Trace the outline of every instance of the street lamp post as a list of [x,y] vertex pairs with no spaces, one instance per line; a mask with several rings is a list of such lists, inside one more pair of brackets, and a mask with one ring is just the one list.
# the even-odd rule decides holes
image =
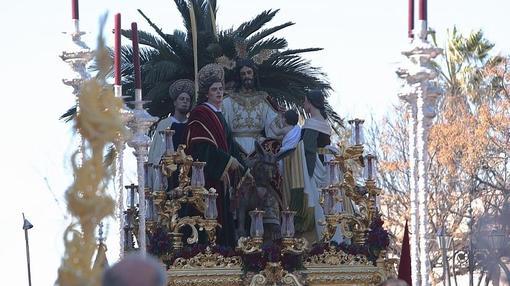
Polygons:
[[469,282],[469,286],[474,286],[474,259],[473,238],[473,227],[474,221],[472,203],[472,189],[471,187],[468,193],[469,197],[468,213],[469,219],[468,225],[469,229],[469,235],[468,256],[468,268]]
[[444,285],[445,284],[451,286],[451,283],[450,274],[447,255],[447,251],[449,250],[452,239],[452,237],[446,232],[445,228],[440,228],[437,232],[437,242],[442,252],[443,274]]
[[24,231],[26,244],[26,254],[27,260],[28,278],[29,286],[31,286],[31,277],[30,258],[29,247],[28,234],[28,230],[34,227],[33,226],[25,217],[23,212],[22,214],[23,218],[23,227],[22,227]]
[[489,234],[489,247],[495,252],[499,251],[502,247],[504,243],[505,239],[505,235],[502,231],[498,230],[492,230],[491,234]]

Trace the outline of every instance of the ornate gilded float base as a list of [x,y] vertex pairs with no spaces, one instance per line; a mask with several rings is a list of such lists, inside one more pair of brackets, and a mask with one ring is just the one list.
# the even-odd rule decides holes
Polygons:
[[168,270],[168,286],[199,286],[242,285],[242,277],[243,273],[241,269],[242,268],[232,269],[210,268],[205,270],[195,269],[178,270],[174,269]]
[[241,267],[241,257],[237,256],[226,257],[214,252],[208,247],[205,252],[188,259],[177,258],[168,270],[169,286],[178,285],[194,286],[229,285],[264,286],[289,285],[300,286],[304,285],[353,286],[375,286],[388,277],[392,262],[383,258],[385,254],[383,252],[375,264],[367,259],[364,255],[353,255],[334,248],[329,248],[320,253],[306,257],[303,261],[302,270],[286,271],[280,262],[267,262],[264,269],[258,272],[244,272]]
[[293,273],[288,273],[284,271],[277,273],[272,269],[266,269],[257,274],[251,273],[245,276],[240,268],[236,269],[223,269],[217,268],[201,269],[190,269],[182,270],[170,269],[168,272],[169,286],[205,286],[220,285],[224,286],[239,285],[265,285],[269,286],[276,285],[292,285],[299,286],[303,285],[316,286],[374,286],[387,278],[383,269],[373,266],[331,266],[329,267],[311,267],[305,270],[297,271]]
[[306,276],[306,285],[315,286],[323,285],[334,286],[369,286],[376,285],[383,281],[386,277],[382,269],[374,266],[370,267],[352,266],[343,266],[338,267],[311,267],[301,272]]

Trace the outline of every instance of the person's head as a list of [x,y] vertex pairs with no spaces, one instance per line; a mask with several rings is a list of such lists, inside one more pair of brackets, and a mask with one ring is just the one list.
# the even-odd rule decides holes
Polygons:
[[298,113],[296,111],[292,110],[287,110],[284,114],[285,124],[289,126],[294,126],[298,123],[299,117]]
[[182,79],[184,80],[177,80],[170,86],[169,90],[169,94],[173,104],[172,103],[173,108],[172,113],[178,112],[181,113],[188,113],[190,110],[192,105],[191,103],[194,93],[194,83],[190,80]]
[[256,75],[257,69],[255,64],[252,60],[248,59],[243,59],[236,62],[237,70],[236,68],[239,84],[238,82],[238,87],[247,90],[252,90],[256,88]]
[[377,285],[379,286],[408,286],[408,283],[403,280],[399,279],[392,278],[387,280],[386,280]]
[[136,253],[134,254],[129,254],[103,273],[102,286],[133,286],[137,285],[156,286],[166,286],[166,273],[161,263],[157,260],[149,256],[143,257]]
[[174,112],[184,113],[188,113],[190,111],[191,107],[191,95],[183,92],[176,97],[173,102],[174,108]]
[[325,111],[325,96],[323,92],[319,90],[315,89],[311,90],[306,94],[304,104],[304,109],[306,113],[310,114],[314,108],[315,109],[318,110],[322,116],[326,119],[327,115]]
[[219,108],[223,99],[224,91],[224,70],[220,65],[216,64],[209,64],[201,68],[199,72],[199,103],[208,102],[214,105]]
[[214,82],[209,86],[207,96],[207,102],[213,105],[218,108],[220,108],[223,100],[224,92],[223,83],[221,82]]

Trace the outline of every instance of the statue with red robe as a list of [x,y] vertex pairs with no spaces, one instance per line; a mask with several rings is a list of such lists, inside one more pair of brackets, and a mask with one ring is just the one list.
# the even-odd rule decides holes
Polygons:
[[245,170],[240,161],[239,152],[233,140],[231,131],[221,111],[224,91],[223,68],[216,64],[210,64],[203,67],[199,73],[199,104],[192,110],[188,119],[186,138],[187,153],[191,155],[194,160],[206,162],[204,170],[206,188],[216,188],[217,194],[218,222],[222,225],[217,234],[217,241],[218,245],[235,247],[236,243],[234,235],[235,231],[233,212],[230,205],[230,189],[234,186]]

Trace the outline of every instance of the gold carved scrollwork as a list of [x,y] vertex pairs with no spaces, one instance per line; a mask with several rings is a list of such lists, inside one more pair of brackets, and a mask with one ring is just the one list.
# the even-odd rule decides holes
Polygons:
[[314,266],[322,266],[327,265],[331,266],[348,265],[371,266],[371,262],[363,255],[354,255],[348,254],[342,251],[333,248],[326,250],[322,254],[311,256],[306,259],[304,263],[305,267]]
[[285,253],[300,254],[307,250],[308,246],[308,241],[304,238],[282,238],[282,246],[283,244],[282,252]]
[[248,285],[253,286],[276,285],[289,285],[300,286],[305,285],[303,277],[295,273],[289,273],[288,271],[284,270],[280,262],[268,262],[264,270],[257,274],[247,276]]
[[217,253],[213,253],[209,247],[208,247],[204,253],[200,253],[194,257],[186,259],[184,258],[177,258],[174,262],[170,268],[173,269],[190,269],[197,268],[195,269],[212,268],[239,268],[241,264],[241,260],[239,256],[225,257]]
[[261,246],[263,241],[262,238],[241,237],[238,241],[238,246],[236,247],[244,253],[247,254],[258,252],[262,251],[261,250]]
[[318,272],[308,274],[307,279],[308,285],[339,285],[345,286],[364,285],[376,285],[382,281],[384,276],[382,276],[379,272],[375,271],[365,272],[338,272]]

